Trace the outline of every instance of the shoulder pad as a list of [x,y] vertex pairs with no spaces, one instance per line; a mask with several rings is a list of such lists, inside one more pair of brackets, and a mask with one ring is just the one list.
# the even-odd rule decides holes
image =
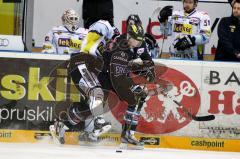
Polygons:
[[81,27],[79,28],[75,31],[76,33],[85,34],[87,35],[88,31],[89,30]]
[[63,26],[56,26],[52,28],[52,31],[54,32],[57,31],[55,32],[62,31],[67,31],[67,29]]

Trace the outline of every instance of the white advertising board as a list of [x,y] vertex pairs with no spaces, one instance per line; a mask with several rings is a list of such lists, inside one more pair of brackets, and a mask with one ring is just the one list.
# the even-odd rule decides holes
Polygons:
[[24,45],[22,40],[22,36],[8,35],[0,35],[0,50],[9,51],[24,51]]
[[[156,74],[155,83],[161,85],[161,88],[165,88],[164,83],[169,83],[172,87],[168,90],[150,97],[146,101],[140,113],[141,114],[137,131],[146,134],[157,134],[175,136],[204,137],[235,139],[240,139],[240,98],[240,78],[240,63],[213,62],[193,61],[155,59],[155,70]],[[74,100],[79,101],[79,94],[71,89],[67,89],[67,87],[74,88],[66,84],[68,79],[66,72],[67,62],[69,55],[57,55],[29,53],[1,52],[0,56],[2,72],[0,86],[1,104],[6,103],[10,100],[16,100],[15,106],[8,109],[4,107],[0,107],[0,121],[8,123],[19,121],[19,126],[26,127],[25,122],[41,123],[47,119],[45,124],[53,120],[54,115],[49,107],[58,108],[67,108],[71,105],[64,102],[69,94],[74,94],[77,98]],[[107,120],[112,122],[113,132],[120,132],[124,114],[127,107],[127,103],[116,99],[118,99],[114,93],[109,93],[107,102],[111,109],[107,114]],[[35,107],[40,108],[47,109],[44,114],[51,117],[47,118],[41,117],[45,120],[40,120],[34,117],[34,121],[28,120],[16,118],[12,119],[16,114],[11,111],[11,109],[22,109],[26,111]],[[196,121],[191,118],[184,112],[182,107],[188,110],[188,112],[197,116],[203,116],[214,115],[216,119],[209,121]],[[156,86],[155,84],[149,84],[146,88],[154,90]],[[56,78],[55,83],[51,83],[50,79],[53,79]],[[12,112],[13,116],[8,113],[6,116],[6,112]],[[39,126],[34,124],[31,128]],[[18,81],[17,85],[12,81]],[[172,101],[177,101],[179,105]]]

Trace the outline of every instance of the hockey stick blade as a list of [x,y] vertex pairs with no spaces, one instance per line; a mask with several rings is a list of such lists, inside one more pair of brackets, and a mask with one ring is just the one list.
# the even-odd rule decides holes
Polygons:
[[173,99],[174,103],[175,103],[179,106],[181,106],[183,111],[185,112],[183,113],[185,113],[191,118],[196,121],[210,121],[215,119],[215,116],[214,115],[200,116],[196,116],[192,114],[183,106],[178,102],[174,100]]

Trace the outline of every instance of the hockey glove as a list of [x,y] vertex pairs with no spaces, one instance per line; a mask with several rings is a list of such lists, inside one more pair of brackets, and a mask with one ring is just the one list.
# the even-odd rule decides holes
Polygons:
[[144,61],[143,64],[144,66],[141,73],[146,79],[148,82],[154,82],[155,76],[154,62],[152,61]]
[[154,82],[155,77],[155,73],[153,69],[149,69],[146,73],[145,77],[148,82]]
[[151,50],[155,48],[156,46],[157,48],[157,43],[154,37],[151,35],[147,33],[145,33],[144,37],[145,41],[147,44],[149,50]]
[[240,51],[236,51],[235,53],[236,57],[240,59]]
[[167,22],[165,21],[169,18],[168,17],[172,15],[173,10],[173,6],[165,6],[164,9],[163,7],[159,13],[158,19],[160,23]]
[[112,41],[113,41],[117,38],[116,37],[120,36],[120,33],[118,29],[116,28],[114,28],[114,32],[112,37]]
[[174,46],[174,48],[175,48],[179,51],[183,51],[195,45],[195,37],[193,36],[187,35],[182,38],[178,39],[178,40]]
[[134,85],[130,87],[130,89],[134,94],[136,97],[146,97],[147,96],[145,91],[143,91],[145,90],[141,88],[140,85]]

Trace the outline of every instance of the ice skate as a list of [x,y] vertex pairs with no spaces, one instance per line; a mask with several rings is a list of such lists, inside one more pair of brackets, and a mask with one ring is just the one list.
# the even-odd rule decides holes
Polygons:
[[94,142],[98,142],[98,137],[103,134],[107,132],[111,129],[111,124],[110,122],[106,122],[102,117],[97,117],[94,121],[94,129],[90,132],[86,132],[88,131],[83,132],[79,137],[79,140],[82,141]]
[[119,149],[127,149],[140,150],[144,149],[144,142],[139,141],[135,138],[134,133],[135,132],[131,130],[127,130],[127,131],[122,133],[121,138],[121,145],[120,143]]
[[92,135],[94,133],[90,132],[87,132],[85,131],[81,133],[79,137],[79,141],[82,142],[96,143],[98,140],[98,138],[97,137]]
[[56,120],[53,125],[50,125],[49,128],[51,135],[53,138],[54,143],[60,145],[65,143],[65,141],[64,137],[65,131],[69,129],[63,122]]
[[94,121],[94,129],[92,133],[93,136],[98,137],[103,134],[107,132],[111,129],[111,124],[110,122],[106,122],[102,117],[97,117]]

